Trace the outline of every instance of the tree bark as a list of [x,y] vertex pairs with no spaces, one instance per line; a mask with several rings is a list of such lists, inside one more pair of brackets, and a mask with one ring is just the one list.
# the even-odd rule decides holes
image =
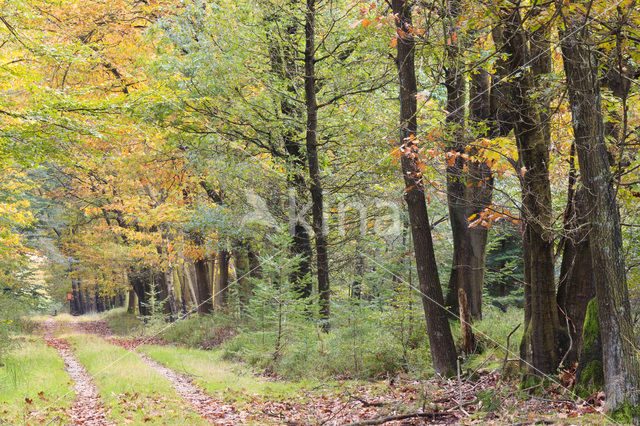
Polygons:
[[317,275],[318,283],[319,311],[323,330],[328,331],[330,327],[330,290],[327,236],[324,221],[324,207],[323,194],[319,164],[317,139],[318,123],[317,118],[318,108],[316,96],[315,47],[315,0],[306,0],[307,7],[305,13],[305,45],[304,56],[305,74],[304,78],[305,94],[305,104],[307,117],[306,124],[306,148],[310,180],[311,184],[310,189],[312,204],[313,229],[315,236]]
[[467,298],[467,295],[462,288],[458,288],[459,304],[459,308],[461,328],[461,338],[462,336],[461,350],[463,354],[468,355],[474,352],[476,347],[474,335],[472,329],[472,322],[473,320],[471,316]]
[[[484,285],[488,231],[487,227],[479,226],[469,228],[467,223],[468,240],[469,285],[470,293],[469,301],[471,314],[476,319],[482,319],[482,297]],[[466,192],[467,210],[466,214],[467,218],[480,213],[491,205],[493,192],[493,175],[489,165],[480,160],[473,160],[468,162],[468,182]],[[469,107],[469,116],[471,123],[478,127],[486,127],[491,123],[490,108],[490,75],[485,70],[479,69],[472,74]],[[488,137],[487,132],[478,136]],[[475,153],[475,149],[471,149],[470,153]]]
[[445,149],[447,157],[454,155],[453,161],[447,158],[447,199],[453,239],[453,256],[449,282],[449,296],[448,305],[454,312],[458,309],[459,289],[464,290],[466,299],[471,299],[469,252],[469,233],[466,198],[465,194],[466,190],[465,161],[459,154],[465,154],[466,143],[464,134],[466,85],[457,42],[458,38],[456,22],[461,12],[461,3],[457,0],[447,0],[446,5],[446,30],[445,34],[446,50],[446,65],[445,86],[447,90],[447,114],[446,118],[447,132]]
[[251,270],[249,254],[250,250],[248,244],[238,244],[239,248],[235,249],[233,253],[236,275],[236,283],[241,310],[242,309],[245,313],[251,297],[252,291],[250,279]]
[[602,341],[605,382],[606,406],[607,411],[624,410],[633,416],[627,420],[638,422],[640,398],[638,392],[640,385],[640,368],[635,347],[636,342],[627,287],[620,220],[604,134],[603,117],[601,107],[600,84],[598,80],[599,68],[595,44],[591,39],[585,17],[577,11],[565,17],[565,29],[561,34],[563,59],[572,114],[573,128],[581,175],[590,208],[587,215],[590,225],[590,240],[598,243],[590,244],[590,249],[594,271],[600,330]]
[[207,267],[208,260],[206,257],[202,257],[194,262],[197,293],[198,312],[202,314],[207,314],[213,312],[213,294],[209,279],[208,266]]
[[412,9],[411,2],[407,0],[392,0],[392,7],[396,20],[397,53],[396,62],[398,70],[401,130],[400,147],[403,151],[401,162],[405,185],[405,199],[407,204],[413,240],[418,276],[435,372],[444,375],[453,374],[456,370],[456,352],[446,312],[436,264],[430,225],[418,160],[415,155],[415,138],[417,134],[417,87],[415,71],[415,43],[412,30]]
[[[295,81],[299,76],[296,63],[295,38],[299,28],[297,19],[292,19],[287,22],[280,17],[279,13],[275,13],[270,20],[279,22],[283,27],[282,40],[276,39],[281,33],[273,31],[269,33],[270,43],[270,61],[272,72],[281,79],[286,88],[287,94],[280,102],[280,111],[284,120],[289,122],[288,128],[283,131],[282,136],[283,143],[287,158],[287,181],[292,193],[297,198],[290,201],[290,231],[293,238],[292,245],[292,254],[300,256],[301,260],[290,278],[301,299],[310,297],[312,293],[311,274],[311,263],[313,254],[310,234],[306,220],[306,214],[299,218],[298,211],[300,206],[305,204],[308,196],[304,174],[306,159],[301,144],[297,139],[302,130],[298,124],[302,121],[302,112],[300,106],[291,100],[297,97]],[[294,11],[297,6],[295,2],[290,1],[290,9]]]
[[214,296],[214,306],[216,310],[225,310],[228,305],[228,295],[229,273],[229,263],[230,255],[227,250],[220,250],[218,257],[218,271]]
[[555,300],[555,285],[553,252],[554,240],[551,226],[552,222],[551,188],[549,176],[549,142],[545,136],[544,125],[532,95],[536,87],[531,71],[526,68],[529,63],[529,52],[519,10],[515,9],[508,9],[504,11],[503,29],[504,49],[509,55],[506,65],[512,76],[509,93],[510,106],[515,118],[514,126],[519,156],[519,170],[522,193],[522,214],[525,225],[526,252],[525,263],[529,263],[531,304],[531,314],[530,329],[527,333],[531,340],[525,347],[531,351],[530,355],[532,367],[529,372],[535,375],[553,373],[559,364],[560,356],[557,341],[560,335],[558,315]]
[[179,309],[175,294],[175,284],[173,271],[173,267],[170,266],[163,272],[164,276],[164,283],[166,287],[167,297],[165,304],[165,312],[169,315],[169,319],[172,323],[176,319]]
[[560,322],[566,322],[568,326],[569,352],[566,356],[566,366],[570,367],[577,361],[582,349],[583,330],[588,302],[595,296],[595,278],[591,258],[587,216],[589,207],[587,203],[585,188],[581,187],[576,190],[577,178],[577,172],[575,168],[575,142],[571,145],[567,204],[564,220],[564,232],[560,243],[563,251],[557,295]]
[[71,280],[72,288],[72,299],[70,302],[70,314],[75,316],[76,315],[82,315],[82,309],[80,305],[80,293],[78,290],[79,285],[76,285],[76,279],[72,278]]
[[194,283],[196,280],[195,270],[193,264],[185,259],[185,261],[183,264],[183,285],[184,287],[182,291],[183,296],[188,312],[192,312],[194,308],[197,312],[198,299]]
[[128,292],[128,300],[127,313],[134,315],[135,315],[136,312],[137,296],[134,290],[130,289]]

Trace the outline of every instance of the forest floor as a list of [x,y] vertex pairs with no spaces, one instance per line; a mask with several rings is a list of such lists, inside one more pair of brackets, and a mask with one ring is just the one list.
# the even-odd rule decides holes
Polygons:
[[516,382],[503,380],[497,371],[480,370],[461,378],[416,381],[400,377],[382,381],[288,382],[254,374],[244,366],[222,360],[219,351],[194,349],[164,345],[160,342],[114,335],[103,320],[61,316],[42,319],[40,329],[36,334],[23,337],[0,370],[0,424],[83,424],[94,425],[117,424],[277,424],[300,425],[396,424],[604,424],[608,421],[602,413],[602,400],[576,402],[559,387],[551,386],[534,396],[519,390]]

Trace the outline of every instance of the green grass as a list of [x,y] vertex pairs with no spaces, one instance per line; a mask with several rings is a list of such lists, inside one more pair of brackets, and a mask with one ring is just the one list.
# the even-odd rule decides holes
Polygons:
[[136,315],[127,312],[126,307],[118,308],[106,312],[101,315],[99,319],[104,319],[112,332],[118,335],[127,335],[136,334],[142,332],[144,324]]
[[193,377],[196,383],[212,395],[222,398],[230,402],[236,403],[249,402],[255,397],[262,398],[267,397],[272,400],[284,399],[288,397],[300,395],[303,389],[309,389],[317,387],[321,383],[314,381],[298,381],[294,382],[274,381],[253,375],[250,370],[243,366],[222,360],[221,350],[206,350],[167,346],[146,345],[138,349],[153,359],[178,372]]
[[69,420],[65,412],[75,397],[68,374],[64,370],[64,363],[54,348],[49,347],[38,337],[23,338],[8,354],[4,361],[4,366],[0,367],[0,423],[5,422],[10,424],[47,423],[58,417],[61,423],[65,423]]
[[[475,370],[479,368],[488,369],[494,369],[502,366],[505,354],[507,336],[523,319],[523,310],[515,308],[509,308],[506,313],[495,307],[491,306],[483,306],[483,319],[473,323],[473,328],[474,334],[483,351],[480,353],[469,356],[463,367],[464,369]],[[524,325],[520,325],[520,327],[514,332],[509,341],[509,359],[517,358],[519,355],[519,347],[523,334]],[[460,326],[458,321],[451,322],[454,339],[459,339],[460,333]]]
[[110,412],[110,418],[119,424],[128,422],[158,424],[207,424],[196,412],[187,407],[171,386],[170,382],[146,364],[136,355],[93,336],[80,334],[68,336],[68,340],[75,346],[77,359],[85,366],[92,377],[106,407]]

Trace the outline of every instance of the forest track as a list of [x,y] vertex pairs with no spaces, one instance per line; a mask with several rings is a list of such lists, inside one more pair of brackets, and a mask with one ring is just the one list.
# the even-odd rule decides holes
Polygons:
[[101,402],[99,395],[90,375],[82,364],[75,358],[71,346],[66,339],[55,337],[55,331],[58,324],[51,318],[42,324],[44,331],[44,339],[47,344],[57,350],[64,362],[66,371],[74,382],[74,389],[76,396],[73,405],[70,409],[69,415],[73,424],[94,425],[112,425],[113,423],[107,420],[106,412]]
[[156,339],[121,339],[115,338],[104,321],[83,322],[73,321],[70,326],[77,331],[96,335],[111,344],[119,346],[137,355],[144,362],[168,380],[172,385],[177,394],[186,402],[204,419],[214,424],[223,425],[233,425],[247,422],[248,414],[239,412],[231,405],[215,399],[194,383],[190,377],[175,371],[152,359],[146,355],[135,350],[141,344],[154,344]]
[[169,380],[172,384],[177,394],[187,402],[204,418],[215,424],[237,424],[246,422],[246,416],[239,412],[231,405],[215,400],[208,394],[199,387],[193,383],[192,379],[187,376],[177,372],[155,361],[143,354],[133,351],[148,365]]

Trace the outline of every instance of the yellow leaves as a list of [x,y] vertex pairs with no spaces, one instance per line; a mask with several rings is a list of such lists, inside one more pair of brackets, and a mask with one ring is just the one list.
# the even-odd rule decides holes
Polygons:
[[500,176],[509,175],[513,172],[512,166],[512,162],[518,159],[518,154],[516,144],[511,139],[504,137],[500,137],[494,139],[480,138],[468,147],[467,152],[476,151],[475,157],[480,160],[485,162],[494,171]]

